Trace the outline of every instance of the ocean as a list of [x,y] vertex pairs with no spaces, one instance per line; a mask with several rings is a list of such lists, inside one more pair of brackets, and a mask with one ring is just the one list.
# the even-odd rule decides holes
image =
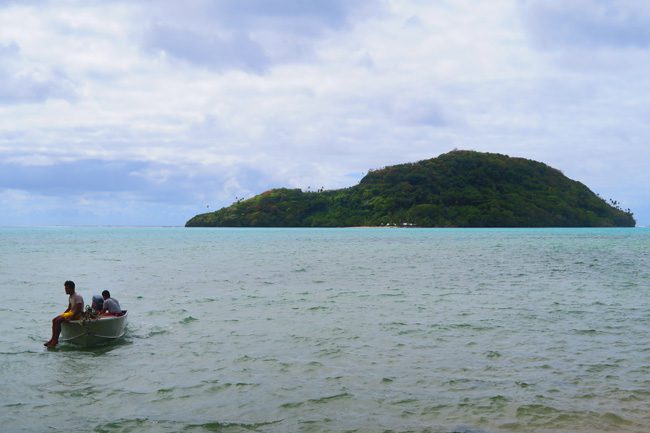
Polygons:
[[[0,228],[0,361],[0,432],[449,432],[472,433],[523,432],[650,432],[650,229],[221,229],[56,227],[48,228]],[[119,344],[85,350],[63,344],[51,351],[42,346],[50,337],[51,318],[65,310],[67,301],[62,282],[71,278],[87,303],[105,288],[129,311],[128,334]]]

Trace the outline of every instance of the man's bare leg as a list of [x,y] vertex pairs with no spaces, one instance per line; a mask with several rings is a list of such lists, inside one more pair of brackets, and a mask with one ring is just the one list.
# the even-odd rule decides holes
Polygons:
[[52,336],[50,340],[43,345],[50,347],[54,347],[58,344],[58,340],[61,330],[61,323],[66,320],[60,315],[55,317],[52,321]]

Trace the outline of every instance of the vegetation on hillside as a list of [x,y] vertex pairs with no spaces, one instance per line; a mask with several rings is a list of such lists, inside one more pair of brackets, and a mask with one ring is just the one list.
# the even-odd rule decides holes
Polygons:
[[568,178],[559,171],[540,162],[498,154],[469,151],[453,151],[435,158],[414,163],[402,164],[371,171],[356,186],[333,191],[304,192],[299,189],[274,189],[213,212],[198,215],[188,221],[186,226],[257,227],[337,227],[356,226],[413,225],[423,227],[598,227],[635,226],[635,221],[630,210],[621,210],[615,201],[606,202],[581,183]]

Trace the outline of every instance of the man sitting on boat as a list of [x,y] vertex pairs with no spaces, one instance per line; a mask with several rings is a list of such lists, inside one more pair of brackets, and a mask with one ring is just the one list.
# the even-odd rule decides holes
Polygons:
[[65,293],[69,295],[69,299],[68,308],[61,314],[55,317],[52,321],[52,336],[50,340],[43,344],[48,347],[54,347],[58,344],[59,336],[61,332],[61,324],[68,321],[78,319],[83,311],[84,303],[83,297],[75,292],[75,283],[72,281],[65,281],[64,285]]
[[103,301],[103,305],[101,313],[105,315],[114,315],[121,314],[122,311],[119,303],[116,299],[112,298],[108,290],[104,290],[102,293]]

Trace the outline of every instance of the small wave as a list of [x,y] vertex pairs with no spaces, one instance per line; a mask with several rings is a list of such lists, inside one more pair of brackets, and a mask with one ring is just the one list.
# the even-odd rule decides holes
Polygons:
[[217,379],[212,381],[204,381],[203,384],[211,384],[208,389],[209,392],[213,392],[215,393],[223,391],[232,388],[236,388],[240,389],[245,388],[255,388],[261,385],[257,383],[239,382],[235,383],[228,382],[220,383]]
[[600,332],[594,329],[574,329],[573,332],[578,335],[594,335]]
[[320,357],[338,357],[342,355],[343,353],[341,349],[324,349],[320,351],[319,350],[318,355]]
[[597,373],[605,371],[605,370],[614,369],[618,367],[618,365],[616,364],[600,363],[602,364],[593,364],[588,366],[586,370],[588,372],[593,373]]
[[181,430],[176,431],[192,432],[196,431],[201,432],[218,432],[229,433],[242,432],[261,431],[266,427],[283,421],[281,420],[274,421],[246,422],[211,421],[199,424],[188,424]]
[[528,405],[523,405],[517,408],[516,413],[516,418],[531,418],[538,419],[538,418],[560,413],[560,411],[552,407],[539,404],[532,404]]
[[630,421],[614,413],[609,412],[601,415],[602,420],[610,424],[615,425],[628,425],[632,424]]
[[[23,351],[9,352],[0,352],[0,355],[15,355],[32,354],[39,353],[42,351],[26,350],[21,350]],[[40,342],[45,339],[41,338],[29,338],[40,343],[42,343]],[[41,345],[39,345],[39,349],[41,349],[44,347]]]
[[349,393],[342,393],[339,394],[312,399],[310,399],[300,402],[291,402],[283,404],[279,407],[288,409],[300,407],[306,404],[323,404],[338,400],[352,398],[352,395]]
[[402,330],[397,333],[397,335],[405,335],[421,333],[424,331],[417,329],[408,329],[406,330]]
[[570,411],[560,410],[553,407],[537,404],[520,406],[516,411],[516,417],[521,420],[528,426],[538,426],[548,428],[554,430],[563,430],[570,426],[573,428],[580,425],[585,430],[590,428],[599,431],[617,431],[623,426],[628,426],[634,423],[617,414],[610,412],[601,413],[590,411]]
[[427,406],[422,409],[421,414],[422,415],[438,415],[442,410],[446,409],[450,406],[448,405],[443,404],[439,404],[437,405]]
[[128,337],[130,338],[141,339],[145,339],[169,333],[169,330],[157,327],[144,334],[132,333],[134,332],[129,332]]
[[254,358],[248,355],[243,355],[239,357],[234,361],[239,362],[246,362],[254,360]]
[[486,433],[486,431],[472,427],[464,426],[458,426],[453,429],[451,433]]
[[459,323],[457,324],[451,324],[450,323],[449,328],[458,329],[470,329],[474,328],[474,325],[467,323]]
[[509,402],[510,400],[509,398],[502,395],[497,395],[489,398],[492,403],[497,403],[499,404]]
[[149,424],[159,423],[156,421],[151,421],[145,418],[135,418],[137,419],[120,420],[107,423],[96,426],[93,431],[101,433],[118,432],[126,432],[137,431],[140,429],[146,428]]
[[393,404],[398,405],[410,405],[414,403],[418,403],[419,401],[419,400],[414,398],[410,398],[408,399],[404,399],[393,402]]
[[386,326],[406,326],[407,324],[407,323],[399,321],[394,321],[392,322],[390,322],[382,325]]
[[76,389],[71,389],[67,387],[63,389],[51,390],[50,392],[51,394],[60,395],[72,398],[81,398],[88,399],[97,394],[103,393],[103,390],[97,388],[93,386],[87,386]]
[[191,431],[198,429],[201,431],[218,432],[222,432],[257,431],[266,426],[281,422],[283,420],[277,420],[275,421],[250,423],[240,422],[221,422],[217,421],[200,424],[191,424],[185,427],[182,431]]
[[621,398],[621,401],[629,402],[634,401],[643,401],[644,399],[642,396],[634,394],[630,394],[626,396]]
[[187,324],[196,321],[198,321],[198,319],[192,316],[187,316],[189,317],[186,317],[178,323],[183,324]]

